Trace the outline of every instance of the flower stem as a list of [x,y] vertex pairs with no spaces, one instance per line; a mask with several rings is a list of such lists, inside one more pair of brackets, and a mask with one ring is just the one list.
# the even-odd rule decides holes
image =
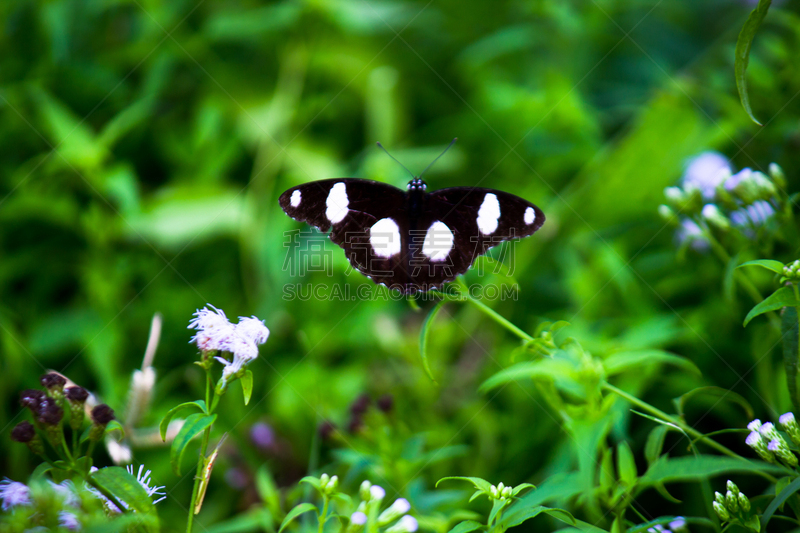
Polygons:
[[[720,452],[730,457],[747,460],[723,445],[711,439],[675,417],[671,416],[657,408],[614,386],[606,382],[602,382],[601,388],[618,395],[634,405],[653,415],[679,427],[688,434]],[[773,482],[777,480],[770,475],[765,473],[760,473],[766,478]]]
[[470,295],[462,280],[459,278],[455,283],[457,284],[459,292],[464,299],[472,304],[498,323],[525,341],[529,342],[534,340],[534,338],[492,309],[479,300],[476,299]]
[[326,521],[326,516],[328,509],[329,503],[329,499],[326,495],[324,498],[324,503],[322,512],[319,517],[319,522],[318,533],[323,533],[324,526]]
[[[206,455],[210,438],[211,425],[204,430],[204,431],[199,455],[191,500],[187,522],[187,533],[191,533],[196,506],[199,495],[199,488],[203,473],[204,459]],[[211,376],[210,369],[206,369],[206,390],[205,390],[207,414],[211,414],[213,410],[209,408],[209,403],[211,391]]]

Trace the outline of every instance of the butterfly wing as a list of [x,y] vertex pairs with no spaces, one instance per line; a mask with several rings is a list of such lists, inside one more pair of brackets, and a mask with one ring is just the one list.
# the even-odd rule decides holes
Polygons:
[[411,258],[409,270],[412,285],[422,290],[438,287],[468,270],[478,256],[487,252],[490,248],[510,239],[530,236],[540,228],[546,219],[543,212],[535,205],[515,195],[487,188],[456,187],[438,190],[426,195],[425,204],[415,228],[411,232]]
[[288,189],[279,198],[280,206],[288,215],[296,220],[308,223],[325,232],[331,230],[330,239],[343,249],[352,266],[376,282],[392,287],[405,285],[407,281],[407,254],[403,237],[409,233],[406,192],[392,186],[375,181],[353,178],[342,178],[315,181]]

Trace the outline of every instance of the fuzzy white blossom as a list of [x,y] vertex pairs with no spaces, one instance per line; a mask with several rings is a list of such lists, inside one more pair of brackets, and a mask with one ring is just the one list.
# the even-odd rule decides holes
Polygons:
[[686,170],[682,179],[682,184],[685,189],[690,189],[694,188],[700,190],[704,199],[709,200],[714,198],[716,193],[716,187],[724,182],[731,174],[731,168],[729,160],[723,155],[717,152],[711,151],[707,151],[696,156],[689,161]]
[[0,483],[0,500],[2,500],[2,509],[5,511],[17,506],[27,506],[31,505],[31,495],[29,487],[23,483],[4,478]]
[[350,516],[351,523],[360,526],[364,525],[367,521],[367,517],[365,513],[360,511],[356,511]]
[[59,484],[49,481],[50,486],[63,501],[64,505],[72,507],[80,507],[80,499],[76,493],[74,484],[69,480],[64,480]]
[[385,496],[385,490],[381,487],[377,485],[372,485],[369,490],[370,490],[370,494],[371,500],[382,500]]
[[58,516],[59,518],[59,526],[67,529],[71,531],[77,531],[81,530],[81,525],[79,521],[77,516],[73,513],[68,511],[60,511]]
[[197,310],[194,314],[195,318],[190,321],[188,328],[197,330],[197,334],[189,341],[195,343],[201,351],[212,351],[223,350],[225,345],[234,335],[234,327],[227,318],[224,312],[207,303],[207,307]]
[[263,321],[254,316],[250,317],[239,317],[239,322],[235,325],[236,333],[252,341],[258,345],[262,344],[266,342],[270,334],[269,330],[265,325]]
[[759,419],[754,419],[754,420],[749,423],[748,423],[747,427],[751,432],[755,432],[758,431],[762,424],[761,420]]

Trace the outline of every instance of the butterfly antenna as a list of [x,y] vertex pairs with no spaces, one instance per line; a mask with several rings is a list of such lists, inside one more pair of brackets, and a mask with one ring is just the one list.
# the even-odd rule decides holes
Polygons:
[[434,164],[440,158],[456,143],[457,139],[458,138],[454,138],[441,154],[432,161],[419,176],[421,178]]
[[380,142],[376,142],[377,146],[383,150],[388,156],[396,162],[409,173],[412,177],[412,178],[417,177],[398,160],[390,154]]

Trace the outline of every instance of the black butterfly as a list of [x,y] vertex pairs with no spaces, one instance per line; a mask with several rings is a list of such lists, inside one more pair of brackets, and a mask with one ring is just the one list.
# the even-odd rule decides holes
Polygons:
[[407,191],[376,181],[353,178],[327,179],[308,183],[288,189],[279,197],[280,207],[293,219],[309,223],[326,233],[331,228],[330,239],[343,248],[351,265],[374,281],[407,294],[438,288],[468,270],[478,256],[506,240],[530,236],[544,224],[545,216],[537,206],[515,195],[486,188],[462,187],[447,188],[427,193],[425,183],[419,176],[408,182]]

